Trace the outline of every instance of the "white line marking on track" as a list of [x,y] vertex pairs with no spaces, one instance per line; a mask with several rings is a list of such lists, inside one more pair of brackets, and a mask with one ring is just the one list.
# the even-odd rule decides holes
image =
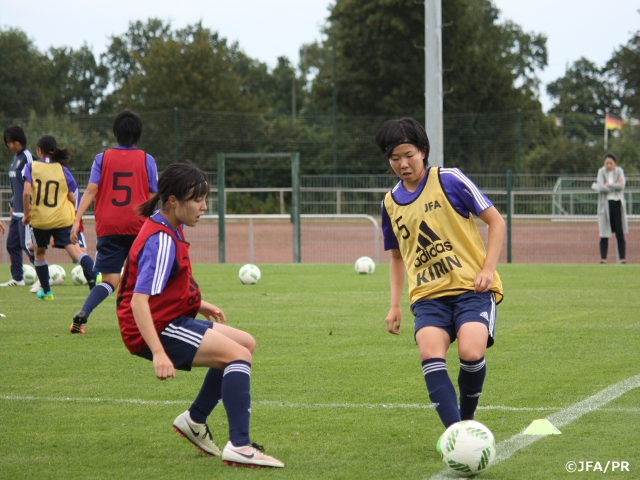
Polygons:
[[[555,427],[560,428],[578,419],[587,413],[596,411],[609,410],[600,408],[633,389],[640,387],[640,375],[636,375],[611,386],[592,396],[567,408],[546,417]],[[521,449],[526,447],[545,437],[547,435],[525,435],[521,432],[499,443],[496,448],[497,452],[493,465],[509,458],[515,453]],[[453,478],[453,473],[444,471],[431,477],[430,480],[441,480]]]

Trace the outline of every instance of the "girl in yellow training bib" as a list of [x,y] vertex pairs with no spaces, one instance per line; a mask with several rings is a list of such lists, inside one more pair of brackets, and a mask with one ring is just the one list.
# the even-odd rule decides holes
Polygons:
[[38,138],[37,149],[39,160],[27,165],[24,170],[24,185],[23,198],[24,210],[23,225],[31,225],[32,242],[35,249],[35,259],[34,264],[41,288],[37,292],[37,298],[44,300],[54,300],[50,287],[48,265],[46,259],[46,251],[52,237],[56,248],[64,248],[72,259],[81,265],[90,289],[95,285],[93,270],[94,263],[89,255],[81,251],[80,247],[71,243],[70,232],[75,216],[75,201],[79,192],[77,184],[68,167],[68,161],[71,155],[68,149],[59,149],[54,136],[46,135]]
[[[445,428],[458,421],[473,419],[486,375],[485,350],[493,344],[497,304],[503,299],[501,279],[495,270],[503,241],[505,226],[504,220],[486,196],[459,169],[430,167],[427,160],[430,148],[426,133],[421,125],[413,118],[386,121],[377,132],[376,143],[388,159],[391,170],[402,180],[385,196],[382,206],[382,226],[385,249],[391,252],[390,267],[391,304],[386,320],[388,333],[399,335],[402,317],[400,303],[406,274],[408,275],[411,310],[415,318],[415,340],[419,349],[423,372],[430,398]],[[446,369],[446,355],[449,345],[458,339],[460,403],[458,407],[455,389]],[[486,251],[473,216],[478,217],[489,226],[488,243]]]

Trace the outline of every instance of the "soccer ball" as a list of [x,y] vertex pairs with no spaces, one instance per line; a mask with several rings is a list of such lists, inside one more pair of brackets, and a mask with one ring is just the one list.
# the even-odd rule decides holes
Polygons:
[[[71,278],[74,285],[87,285],[87,283],[82,266],[77,264],[71,271]],[[102,279],[101,273],[98,273],[95,277],[95,284],[97,285],[101,283]]]
[[360,274],[373,274],[375,270],[375,263],[370,257],[364,256],[357,259],[355,263],[355,271]]
[[494,436],[486,426],[476,421],[467,420],[455,423],[446,430],[440,441],[440,447],[445,465],[458,476],[471,476],[480,474],[490,466],[496,455]]
[[31,265],[24,264],[23,267],[23,278],[26,285],[30,285],[34,283],[38,280],[36,271],[35,270]]
[[261,272],[259,268],[255,265],[251,264],[244,264],[240,269],[238,274],[240,281],[244,284],[257,284],[261,277]]
[[66,277],[66,272],[62,266],[55,264],[51,264],[53,265],[49,265],[49,271],[50,283],[53,285],[59,285],[63,283]]
[[71,274],[71,279],[74,285],[86,285],[87,283],[83,270],[81,266],[82,265],[77,265],[72,269]]

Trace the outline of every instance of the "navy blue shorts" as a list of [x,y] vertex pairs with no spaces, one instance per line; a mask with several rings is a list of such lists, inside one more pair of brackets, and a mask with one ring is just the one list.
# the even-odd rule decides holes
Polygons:
[[447,296],[431,299],[424,299],[418,300],[411,305],[411,310],[415,316],[414,327],[414,332],[428,326],[434,326],[442,328],[449,334],[452,344],[456,339],[457,330],[466,322],[480,322],[487,326],[489,333],[487,348],[494,344],[494,336],[496,316],[496,301],[494,292],[477,293],[470,291],[456,296]]
[[108,236],[98,237],[96,249],[96,259],[94,267],[94,273],[115,273],[120,274],[131,247],[137,235],[112,235]]
[[[167,325],[164,330],[160,333],[159,337],[165,351],[177,370],[191,371],[193,360],[206,331],[213,328],[213,322],[185,317],[179,317]],[[135,354],[149,360],[153,360],[152,352],[148,348]]]
[[54,240],[54,248],[63,248],[72,243],[70,239],[70,233],[72,226],[67,226],[69,227],[56,228],[48,230],[44,230],[34,227],[31,228],[32,241],[35,247],[41,248],[43,247],[48,248],[52,236]]
[[77,242],[80,247],[85,249],[87,248],[86,239],[84,233],[85,232],[79,231],[77,235]]

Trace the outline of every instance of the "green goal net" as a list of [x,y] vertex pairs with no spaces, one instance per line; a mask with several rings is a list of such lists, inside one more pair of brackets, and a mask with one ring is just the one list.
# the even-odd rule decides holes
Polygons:
[[290,152],[286,153],[219,153],[217,160],[217,170],[218,208],[219,263],[226,263],[226,242],[225,219],[226,214],[225,189],[225,168],[227,160],[240,159],[267,159],[290,158],[291,162],[291,184],[292,194],[290,212],[290,219],[293,231],[293,263],[300,263],[301,254],[300,243],[300,156],[298,152]]

